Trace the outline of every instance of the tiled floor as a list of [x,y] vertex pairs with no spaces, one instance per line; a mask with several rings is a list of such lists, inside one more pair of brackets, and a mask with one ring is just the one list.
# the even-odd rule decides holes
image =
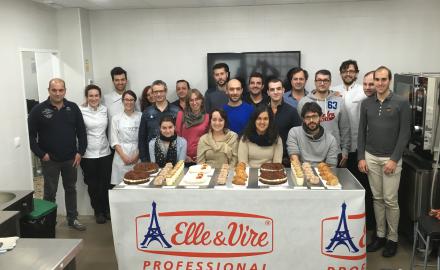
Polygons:
[[[86,232],[79,232],[68,228],[63,217],[59,217],[56,232],[58,238],[82,238],[84,241],[83,249],[77,258],[77,269],[80,270],[110,270],[117,269],[117,263],[114,250],[112,232],[110,223],[99,225],[95,223],[94,217],[90,216],[81,216],[80,220],[88,226]],[[405,270],[409,269],[411,250],[411,246],[406,239],[401,239],[399,247],[398,254],[392,258],[383,258],[380,251],[373,253],[368,253],[367,260],[368,269],[377,270]],[[435,263],[434,257],[431,262]]]

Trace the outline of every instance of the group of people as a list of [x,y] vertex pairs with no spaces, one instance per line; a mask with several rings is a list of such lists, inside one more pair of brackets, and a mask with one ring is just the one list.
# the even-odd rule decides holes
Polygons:
[[124,174],[140,161],[156,162],[161,168],[169,162],[185,161],[186,166],[204,162],[218,169],[224,163],[234,166],[238,162],[245,162],[250,167],[259,168],[263,163],[272,162],[289,166],[292,159],[314,163],[325,162],[333,166],[348,167],[367,189],[367,199],[370,189],[373,197],[376,223],[376,239],[367,247],[367,251],[375,251],[385,246],[383,255],[387,257],[395,255],[397,248],[397,228],[399,216],[397,194],[400,177],[402,154],[410,136],[408,101],[390,92],[391,71],[383,66],[365,74],[362,85],[356,83],[359,70],[355,60],[347,60],[340,65],[340,74],[344,84],[331,88],[331,72],[325,69],[317,71],[314,76],[315,88],[308,92],[305,88],[309,76],[307,71],[298,67],[292,68],[287,75],[290,90],[286,91],[282,81],[276,77],[266,81],[262,74],[254,71],[248,79],[248,89],[244,92],[242,80],[229,78],[229,66],[224,63],[217,63],[212,68],[212,74],[217,86],[206,91],[204,96],[199,90],[191,88],[187,80],[176,81],[176,92],[178,99],[172,103],[167,100],[168,86],[163,80],[156,80],[144,89],[139,100],[134,92],[127,89],[127,71],[117,66],[110,71],[115,90],[103,96],[98,85],[88,85],[84,90],[86,102],[79,106],[65,99],[66,88],[63,80],[56,78],[49,82],[49,98],[34,108],[29,114],[29,127],[31,150],[42,160],[45,200],[54,201],[60,172],[65,191],[68,225],[81,231],[86,227],[78,221],[76,207],[76,166],[81,166],[95,213],[97,223],[105,223],[110,217],[108,198],[108,189],[122,181]]

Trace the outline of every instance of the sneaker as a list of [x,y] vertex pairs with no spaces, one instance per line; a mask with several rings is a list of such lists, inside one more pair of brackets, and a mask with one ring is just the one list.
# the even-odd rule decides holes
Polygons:
[[98,224],[102,224],[106,223],[106,219],[107,220],[104,214],[100,213],[102,214],[99,214],[95,215],[96,223]]
[[387,240],[385,247],[382,253],[382,256],[385,257],[392,257],[396,255],[397,251],[397,246],[398,246],[397,242],[395,242],[391,240]]
[[86,230],[86,226],[82,224],[76,219],[72,220],[74,221],[69,221],[68,224],[68,226],[79,231],[84,231]]
[[367,252],[373,252],[377,251],[383,247],[385,246],[386,242],[386,238],[382,237],[375,237],[375,238],[371,243],[367,245],[367,249],[366,247]]

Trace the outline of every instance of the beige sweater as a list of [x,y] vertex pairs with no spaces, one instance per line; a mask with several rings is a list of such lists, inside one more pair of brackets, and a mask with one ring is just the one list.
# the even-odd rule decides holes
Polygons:
[[216,142],[213,138],[211,131],[205,134],[200,138],[197,149],[197,163],[206,163],[215,168],[220,168],[224,164],[228,164],[231,166],[235,166],[237,162],[237,156],[238,138],[237,134],[231,131],[227,132],[224,139]]
[[239,142],[238,153],[238,161],[246,163],[249,167],[254,168],[260,168],[261,164],[269,162],[280,163],[282,162],[283,151],[282,138],[278,137],[277,143],[270,146],[260,146],[248,140],[244,142],[242,138]]

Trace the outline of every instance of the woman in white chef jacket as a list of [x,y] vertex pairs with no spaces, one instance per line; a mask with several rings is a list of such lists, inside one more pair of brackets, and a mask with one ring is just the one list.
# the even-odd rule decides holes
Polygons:
[[91,203],[95,213],[96,223],[103,224],[110,215],[108,196],[108,190],[110,186],[110,182],[112,165],[112,157],[106,132],[108,124],[108,119],[107,108],[101,104],[101,88],[92,84],[85,87],[85,93],[86,101],[84,105],[80,106],[86,128],[88,142],[86,151],[81,160],[80,164],[83,171],[84,181],[88,186],[88,191]]
[[137,163],[139,159],[138,144],[138,133],[141,116],[140,112],[135,111],[136,94],[132,90],[127,90],[122,95],[122,101],[124,108],[123,112],[114,116],[111,122],[111,147],[115,148],[115,153],[112,167],[111,184],[116,185],[122,182],[125,173],[132,169],[133,165]]

